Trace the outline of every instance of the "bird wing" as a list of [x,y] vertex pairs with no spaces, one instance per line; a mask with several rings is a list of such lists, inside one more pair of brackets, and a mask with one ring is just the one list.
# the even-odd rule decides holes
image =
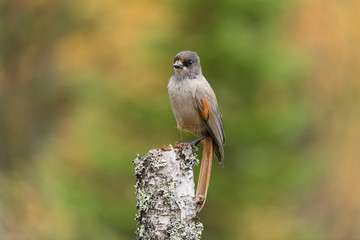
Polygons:
[[222,115],[217,103],[215,95],[212,90],[210,91],[205,91],[201,88],[197,88],[195,92],[195,104],[207,128],[209,133],[213,139],[215,144],[215,152],[220,163],[224,164],[224,149],[223,147],[225,143],[224,129],[223,126]]

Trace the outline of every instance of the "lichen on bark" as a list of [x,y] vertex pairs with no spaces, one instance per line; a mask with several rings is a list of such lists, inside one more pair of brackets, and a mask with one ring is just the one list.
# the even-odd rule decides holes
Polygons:
[[138,227],[136,232],[137,238],[142,240],[155,239],[162,239],[179,240],[184,239],[197,240],[201,238],[203,226],[196,215],[196,204],[194,200],[195,186],[193,176],[193,166],[200,163],[190,145],[182,148],[151,149],[143,158],[139,155],[133,162],[135,166],[137,207],[139,211],[135,218],[138,222]]

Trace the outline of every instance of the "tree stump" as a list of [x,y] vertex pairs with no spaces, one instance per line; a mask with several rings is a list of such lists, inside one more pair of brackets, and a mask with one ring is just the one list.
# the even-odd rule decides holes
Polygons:
[[133,162],[135,166],[137,207],[139,211],[135,218],[138,222],[137,239],[145,240],[149,239],[161,239],[179,240],[181,239],[194,240],[200,239],[203,228],[202,224],[196,216],[196,202],[193,200],[195,192],[195,187],[193,175],[193,166],[198,164],[199,162],[192,150],[191,146],[187,145],[181,147],[177,144],[178,147],[172,148],[172,146],[160,149],[152,149],[143,157],[138,156]]

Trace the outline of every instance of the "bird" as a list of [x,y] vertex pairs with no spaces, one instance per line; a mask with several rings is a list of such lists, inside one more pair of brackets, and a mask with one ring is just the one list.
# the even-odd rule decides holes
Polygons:
[[197,204],[197,212],[200,212],[204,205],[207,195],[210,179],[213,158],[215,154],[219,162],[224,166],[224,153],[225,137],[222,116],[215,93],[206,79],[203,75],[199,57],[197,53],[192,51],[181,51],[174,57],[173,71],[168,84],[168,91],[172,109],[179,129],[191,133],[199,138],[191,142],[185,144],[190,144],[197,149],[196,145],[203,140],[203,150],[199,176],[194,200]]

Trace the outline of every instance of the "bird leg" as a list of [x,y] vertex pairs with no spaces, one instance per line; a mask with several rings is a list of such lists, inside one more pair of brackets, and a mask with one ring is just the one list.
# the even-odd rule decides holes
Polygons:
[[184,147],[186,145],[191,145],[193,149],[197,152],[199,151],[197,150],[199,150],[197,146],[201,140],[209,136],[208,132],[207,134],[206,134],[203,136],[191,142],[187,142],[181,143],[181,147]]
[[197,146],[201,140],[209,136],[208,132],[207,134],[195,140],[190,143],[192,145]]

